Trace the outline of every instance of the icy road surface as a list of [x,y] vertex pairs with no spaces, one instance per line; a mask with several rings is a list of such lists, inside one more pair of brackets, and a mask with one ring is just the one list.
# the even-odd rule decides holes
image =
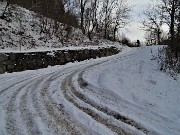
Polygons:
[[178,75],[175,79],[166,74],[159,71],[156,60],[153,59],[157,53],[158,47],[127,48],[117,55],[106,58],[86,61],[78,63],[73,63],[62,66],[48,67],[47,69],[43,69],[32,71],[27,71],[16,73],[8,73],[0,75],[0,135],[71,135],[115,135],[113,134],[122,135],[180,135],[180,110],[179,106],[180,102],[180,78]]

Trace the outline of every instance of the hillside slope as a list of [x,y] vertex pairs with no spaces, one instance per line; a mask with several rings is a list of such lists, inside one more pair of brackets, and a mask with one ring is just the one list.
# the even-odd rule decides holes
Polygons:
[[[0,19],[0,50],[8,49],[13,50],[24,50],[42,48],[57,48],[65,46],[83,46],[85,42],[89,42],[88,38],[84,35],[83,35],[81,30],[79,29],[74,28],[65,24],[60,23],[48,18],[44,17],[17,5],[10,5],[7,10],[5,16],[7,17],[4,19]],[[0,2],[0,13],[1,15],[5,7],[5,3]]]

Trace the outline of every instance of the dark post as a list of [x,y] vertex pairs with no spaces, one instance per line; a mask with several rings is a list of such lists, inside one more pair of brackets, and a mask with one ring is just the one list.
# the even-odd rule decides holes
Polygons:
[[137,41],[137,45],[139,48],[140,44],[140,41],[138,39]]

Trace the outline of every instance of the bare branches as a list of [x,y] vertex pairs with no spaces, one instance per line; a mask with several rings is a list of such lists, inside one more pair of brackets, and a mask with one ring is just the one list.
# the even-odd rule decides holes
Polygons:
[[[149,4],[146,10],[145,9],[142,13],[144,17],[143,21],[141,22],[144,30],[150,33],[152,35],[148,37],[150,37],[153,39],[147,39],[152,41],[153,40],[154,40],[154,44],[160,44],[161,42],[162,27],[163,23],[163,16],[161,10],[159,10],[159,7],[157,5],[153,4]],[[151,36],[154,35],[154,37]]]
[[111,39],[115,40],[116,36],[116,32],[117,32],[119,28],[126,26],[128,24],[130,17],[131,7],[132,6],[128,5],[128,2],[124,0],[105,0],[103,3],[103,8],[102,8],[100,13],[102,22],[99,23],[102,25],[103,25],[104,37],[105,38]]
[[169,26],[169,30],[172,42],[172,44],[173,44],[175,36],[175,30],[178,26],[179,20],[178,18],[180,10],[180,1],[178,0],[161,0],[161,2],[160,6],[163,12],[164,17],[165,19],[165,23]]
[[[7,9],[10,4],[10,0],[6,0],[6,6],[1,16],[0,17],[2,19],[6,18],[5,17],[5,13]],[[3,1],[2,0],[2,2],[3,2]]]

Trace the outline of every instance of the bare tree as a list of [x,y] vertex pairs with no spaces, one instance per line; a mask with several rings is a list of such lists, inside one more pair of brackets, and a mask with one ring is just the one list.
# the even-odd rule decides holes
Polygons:
[[176,15],[177,17],[179,13],[180,1],[178,0],[161,0],[161,5],[160,5],[163,12],[164,18],[165,19],[165,23],[169,26],[170,37],[172,42],[172,44],[174,44],[175,32],[176,22],[177,24],[176,19]]
[[103,6],[101,10],[100,15],[101,21],[99,21],[101,28],[102,29],[104,38],[107,39],[115,40],[116,38],[116,34],[119,28],[124,27],[125,27],[126,24],[128,24],[130,17],[131,6],[129,5],[127,0],[106,0],[104,1],[103,2]]
[[150,31],[151,34],[154,35],[156,41],[154,42],[156,43],[157,40],[157,44],[160,44],[161,40],[162,27],[163,23],[163,17],[162,10],[159,10],[159,7],[157,5],[153,4],[149,4],[147,7],[147,9],[143,11],[144,18],[142,22],[141,22],[143,26],[143,29],[146,31]]
[[104,14],[104,22],[103,20],[104,24],[104,38],[106,38],[107,40],[108,36],[108,28],[110,25],[112,21],[112,17],[111,19],[113,10],[115,8],[116,4],[117,1],[115,0],[104,0],[103,5],[102,11]]
[[87,33],[90,40],[92,39],[92,34],[96,27],[97,27],[98,23],[97,14],[98,14],[99,0],[92,0],[89,4],[89,6],[90,7],[86,8],[85,13],[85,23],[84,21],[85,25],[84,23],[85,30]]
[[130,17],[130,13],[132,10],[131,11],[132,7],[133,6],[128,5],[127,1],[122,0],[118,2],[118,5],[116,10],[115,17],[113,19],[113,40],[116,40],[116,32],[117,32],[119,28],[123,28],[129,23]]
[[176,17],[177,23],[177,38],[180,39],[180,5],[178,11],[179,9],[178,13],[179,12]]
[[78,11],[79,7],[79,1],[75,0],[62,0],[65,10],[68,12],[74,13],[74,15],[78,15],[79,9]]
[[4,10],[1,16],[0,17],[2,19],[6,18],[5,17],[5,14],[7,9],[10,4],[11,1],[10,0],[3,0],[5,1],[1,0],[1,2],[5,2],[6,1],[6,5]]
[[84,34],[85,34],[84,21],[84,15],[86,6],[88,2],[88,0],[80,0],[80,19],[81,17],[80,22],[80,26]]

